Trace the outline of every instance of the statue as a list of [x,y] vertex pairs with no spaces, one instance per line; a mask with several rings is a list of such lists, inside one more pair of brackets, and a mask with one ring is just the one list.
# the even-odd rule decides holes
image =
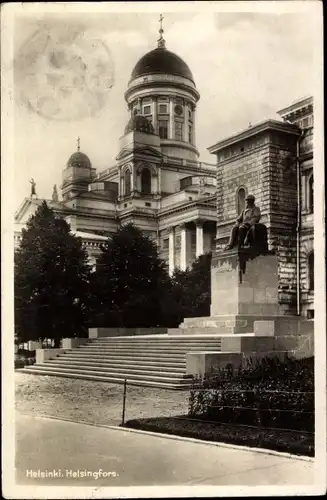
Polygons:
[[31,197],[35,196],[36,198],[36,184],[33,178],[31,178],[29,182],[30,182],[31,186]]
[[54,202],[58,202],[58,195],[56,183],[53,187],[52,199]]
[[202,195],[205,193],[205,179],[204,177],[200,177],[199,182],[199,194]]
[[247,204],[245,208],[237,219],[231,231],[230,238],[225,250],[231,250],[237,245],[237,249],[244,248],[250,248],[255,254],[264,254],[268,252],[267,229],[265,225],[259,223],[261,216],[260,208],[255,205],[255,197],[252,195],[248,195],[245,200]]

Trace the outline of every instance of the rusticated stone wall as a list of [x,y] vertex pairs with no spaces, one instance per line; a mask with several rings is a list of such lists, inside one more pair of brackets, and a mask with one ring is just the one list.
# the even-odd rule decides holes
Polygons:
[[221,250],[227,242],[231,228],[237,217],[237,193],[239,188],[243,187],[247,194],[252,193],[256,198],[256,204],[260,207],[262,215],[261,223],[267,224],[269,249],[275,251],[278,258],[279,298],[281,308],[285,313],[296,312],[296,242],[297,198],[296,161],[297,134],[285,133],[272,128],[255,136],[243,140],[230,146],[224,150],[218,152],[217,193],[217,250]]

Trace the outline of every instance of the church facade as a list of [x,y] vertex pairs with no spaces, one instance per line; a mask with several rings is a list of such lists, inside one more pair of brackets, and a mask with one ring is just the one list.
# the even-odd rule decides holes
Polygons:
[[[80,236],[93,264],[100,252],[100,244],[113,234],[121,224],[132,222],[157,243],[162,258],[166,261],[171,275],[176,267],[185,270],[200,254],[222,248],[226,243],[231,226],[242,209],[247,194],[254,194],[262,212],[262,222],[268,226],[269,248],[277,251],[279,263],[280,303],[286,312],[296,311],[313,318],[313,150],[312,145],[313,123],[313,98],[307,98],[280,111],[281,121],[269,120],[251,127],[210,147],[209,151],[216,157],[216,165],[200,162],[196,144],[196,110],[200,96],[191,71],[183,60],[167,49],[161,31],[158,46],[140,59],[133,71],[124,96],[131,116],[122,135],[115,166],[97,173],[88,156],[80,151],[79,141],[76,152],[71,155],[63,172],[60,202],[56,192],[51,200],[46,200],[56,214],[65,218],[76,235]],[[34,194],[23,201],[15,216],[15,246],[19,244],[21,229],[43,200]]]

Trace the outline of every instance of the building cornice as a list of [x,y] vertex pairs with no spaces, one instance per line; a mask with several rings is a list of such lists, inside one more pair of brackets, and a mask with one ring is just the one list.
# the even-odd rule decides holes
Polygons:
[[289,134],[296,136],[300,136],[300,129],[295,125],[275,120],[267,120],[256,125],[250,127],[236,134],[222,140],[218,142],[214,145],[208,148],[208,151],[213,154],[216,154],[226,148],[257,135],[271,131],[277,131]]
[[128,87],[124,95],[126,102],[128,102],[133,94],[138,92],[143,89],[150,91],[156,90],[165,87],[177,88],[186,92],[190,94],[197,102],[200,98],[200,95],[196,88],[194,83],[190,80],[186,78],[178,76],[158,74],[149,73],[149,74],[141,76],[129,82]]
[[298,113],[300,114],[307,113],[310,111],[308,110],[313,111],[313,99],[312,95],[307,97],[303,98],[282,109],[276,112],[282,117],[286,119],[289,115]]
[[[211,196],[203,200],[197,200],[191,201],[170,207],[164,208],[165,209],[160,208],[158,212],[158,217],[161,218],[177,213],[188,211],[189,209],[200,208],[211,209],[216,212],[216,196]],[[208,202],[214,202],[212,203],[206,203]]]

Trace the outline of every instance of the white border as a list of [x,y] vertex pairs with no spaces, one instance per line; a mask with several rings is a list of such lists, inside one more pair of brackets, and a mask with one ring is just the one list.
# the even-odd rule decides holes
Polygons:
[[[308,1],[277,2],[186,2],[152,3],[148,2],[114,3],[81,3],[77,4],[47,3],[4,4],[1,9],[2,93],[2,247],[2,367],[2,380],[3,388],[2,395],[3,411],[2,446],[4,494],[7,498],[113,498],[209,496],[255,496],[303,494],[320,494],[325,492],[326,486],[326,342],[325,288],[324,213],[323,97],[322,72],[323,65],[322,24],[322,4],[318,1]],[[315,181],[315,276],[316,292],[315,296],[316,352],[316,471],[315,485],[308,487],[300,487],[296,485],[289,487],[212,487],[134,488],[118,488],[114,491],[108,488],[15,487],[13,479],[14,436],[13,427],[14,418],[13,373],[12,363],[14,350],[12,341],[13,323],[13,223],[11,216],[15,210],[12,193],[14,184],[12,162],[14,145],[12,83],[12,73],[3,70],[8,57],[13,54],[13,20],[15,15],[22,13],[33,16],[38,12],[47,13],[63,12],[63,8],[66,13],[113,12],[174,12],[274,12],[310,12],[315,11],[317,32],[321,33],[321,44],[315,49],[315,64],[317,81],[314,95],[315,105],[314,161]]]

